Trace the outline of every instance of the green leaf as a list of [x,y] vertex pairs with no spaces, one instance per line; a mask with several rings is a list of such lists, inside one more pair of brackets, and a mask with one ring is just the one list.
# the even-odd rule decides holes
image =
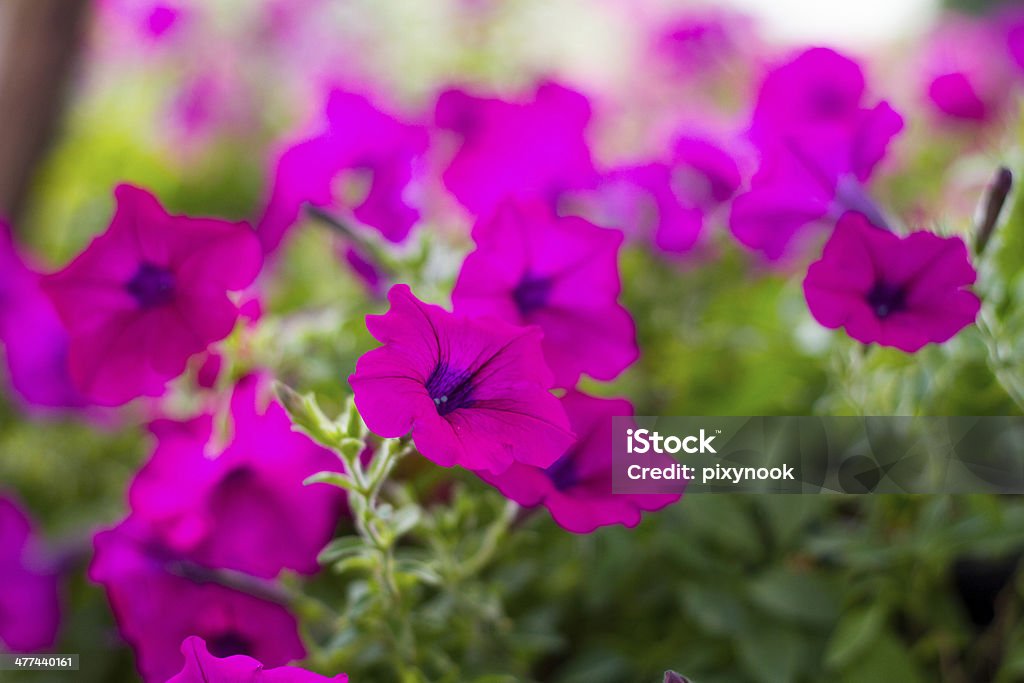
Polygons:
[[346,407],[339,422],[342,426],[343,432],[348,437],[362,441],[368,435],[368,430],[358,411],[354,401],[354,396],[350,396],[346,402]]
[[805,650],[808,646],[806,635],[781,626],[762,623],[758,630],[748,629],[747,634],[737,642],[741,662],[752,679],[761,683],[790,683],[796,680],[800,669]]
[[790,620],[815,624],[824,624],[833,623],[839,614],[839,603],[837,587],[819,576],[808,573],[795,573],[782,568],[775,568],[756,579],[749,585],[748,593],[753,603],[772,616]]
[[332,568],[335,573],[341,574],[352,571],[369,571],[373,569],[375,558],[362,554],[347,557],[335,563]]
[[339,427],[323,413],[319,406],[313,393],[300,394],[284,383],[275,380],[273,387],[275,394],[282,405],[288,413],[296,429],[305,433],[320,444],[332,449],[337,447],[341,438]]
[[886,609],[880,602],[869,607],[853,610],[842,618],[835,629],[826,648],[825,664],[828,669],[841,669],[867,650],[882,632],[885,624]]
[[409,505],[395,511],[390,520],[395,537],[399,537],[407,533],[417,526],[421,518],[421,509],[417,506],[413,505]]
[[321,483],[330,484],[346,490],[357,490],[357,486],[353,480],[343,473],[328,471],[323,471],[314,474],[306,478],[303,482],[304,485],[308,485]]
[[318,561],[321,565],[325,565],[333,563],[350,556],[356,555],[366,550],[366,545],[360,537],[354,536],[348,536],[332,540],[318,555]]
[[428,585],[437,586],[443,584],[443,577],[432,567],[425,563],[413,560],[401,560],[396,563],[396,570],[397,572],[409,575]]
[[747,620],[746,608],[733,592],[712,586],[691,586],[680,589],[680,597],[688,613],[701,628],[710,633],[720,635],[728,635],[742,630]]
[[870,648],[866,649],[859,658],[855,658],[839,678],[840,683],[877,683],[881,681],[898,681],[902,683],[923,683],[924,679],[920,670],[908,651],[907,646],[890,633],[883,633]]

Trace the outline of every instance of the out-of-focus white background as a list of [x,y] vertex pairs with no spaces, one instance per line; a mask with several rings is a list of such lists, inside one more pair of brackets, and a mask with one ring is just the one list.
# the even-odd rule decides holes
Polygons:
[[766,36],[789,42],[812,43],[826,43],[838,46],[858,48],[895,40],[912,35],[929,24],[939,7],[935,0],[729,0],[730,4],[760,19]]

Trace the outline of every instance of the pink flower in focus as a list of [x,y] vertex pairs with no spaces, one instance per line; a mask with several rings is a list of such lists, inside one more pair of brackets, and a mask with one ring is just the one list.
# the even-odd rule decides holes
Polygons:
[[0,224],[0,345],[5,353],[10,383],[19,400],[30,408],[78,408],[86,405],[87,401],[73,385],[68,368],[68,336],[49,299],[41,289],[39,275],[28,267],[16,247],[10,231],[6,225]]
[[[267,207],[258,227],[258,233],[266,251],[275,250],[287,231],[299,218],[303,205],[307,203],[320,208],[339,208],[349,211],[356,220],[379,231],[387,239],[397,243],[403,241],[419,217],[419,208],[413,196],[416,189],[416,172],[427,146],[427,133],[422,127],[406,124],[379,109],[365,97],[337,90],[330,94],[326,110],[327,125],[323,133],[288,147],[277,160],[274,181]],[[339,181],[346,183],[348,192],[337,192]]]
[[271,579],[283,569],[309,574],[318,572],[317,554],[331,538],[344,501],[339,491],[331,486],[305,486],[302,481],[319,471],[339,469],[339,459],[294,430],[284,409],[260,390],[258,377],[248,377],[237,385],[231,400],[232,441],[219,452],[211,452],[213,415],[204,415],[187,423],[157,422],[151,427],[159,442],[150,460],[137,474],[128,492],[134,517],[147,521],[171,550],[205,566],[232,569]]
[[239,310],[227,293],[248,287],[260,270],[262,258],[258,240],[248,224],[168,215],[150,193],[124,184],[115,191],[118,207],[110,227],[60,272],[44,278],[43,286],[69,333],[69,362],[72,379],[83,394],[100,405],[119,405],[141,395],[159,396],[167,382],[184,372],[188,359],[229,334],[235,325]]
[[458,135],[462,141],[443,175],[444,184],[474,216],[487,216],[494,212],[501,202],[509,198],[537,197],[554,203],[561,192],[592,187],[596,181],[596,174],[584,133],[591,116],[590,104],[584,95],[552,82],[539,85],[531,101],[515,102],[474,96],[459,90],[448,90],[438,97],[435,114],[437,125]]
[[181,646],[181,651],[185,658],[185,665],[181,672],[169,679],[167,683],[326,683],[348,683],[348,678],[344,673],[330,678],[293,667],[283,667],[265,670],[260,662],[247,656],[241,655],[219,658],[211,654],[202,638],[193,636],[185,639]]
[[122,636],[134,648],[137,667],[145,683],[163,683],[180,671],[185,661],[180,651],[182,641],[190,635],[204,639],[210,652],[219,658],[245,654],[269,666],[280,666],[305,657],[306,653],[299,636],[297,621],[283,606],[219,584],[207,577],[203,569],[168,550],[140,519],[131,516],[115,528],[98,533],[94,539],[95,552],[88,574],[91,581],[104,585]]
[[11,499],[0,495],[0,559],[0,647],[13,652],[36,652],[51,647],[56,639],[60,614],[57,574],[40,556],[40,549],[28,517]]
[[384,345],[361,356],[349,380],[359,412],[372,432],[390,439],[410,433],[420,453],[443,467],[460,465],[468,469],[500,473],[516,461],[547,468],[574,440],[563,410],[549,390],[553,379],[542,355],[539,329],[517,327],[496,319],[479,319],[456,315],[417,300],[406,285],[394,285],[387,296],[392,307],[385,315],[367,316],[367,329]]
[[866,85],[858,64],[828,49],[815,48],[798,55],[794,60],[770,73],[762,84],[749,135],[761,154],[760,166],[748,190],[733,201],[729,225],[738,241],[774,261],[790,254],[804,227],[823,219],[834,219],[849,209],[869,215],[880,226],[886,221],[867,193],[865,185],[884,156],[891,140],[903,127],[902,118],[884,101],[869,109],[860,105]]
[[504,203],[493,218],[478,223],[472,232],[478,248],[466,258],[452,294],[454,312],[471,316],[492,316],[516,325],[537,325],[543,331],[542,348],[549,367],[553,370],[556,387],[574,387],[583,372],[601,380],[612,380],[638,358],[635,327],[629,312],[617,302],[621,289],[617,257],[622,241],[621,232],[600,228],[578,217],[556,217],[543,203]]
[[633,528],[640,522],[642,512],[657,510],[677,501],[680,496],[676,494],[613,494],[612,489],[612,417],[633,415],[633,406],[626,400],[597,398],[571,390],[561,400],[578,441],[547,469],[516,463],[500,475],[478,474],[510,499],[524,506],[545,505],[558,525],[574,533],[589,533],[602,526],[618,524]]
[[973,323],[980,306],[979,298],[964,288],[975,281],[976,273],[969,260],[964,242],[959,237],[945,238],[923,231],[901,237],[873,226],[861,214],[849,213],[841,218],[825,248],[821,259],[810,266],[804,281],[804,291],[810,311],[818,322],[829,328],[844,327],[849,335],[862,343],[896,347],[906,352],[915,352],[929,342],[944,343],[963,328]]

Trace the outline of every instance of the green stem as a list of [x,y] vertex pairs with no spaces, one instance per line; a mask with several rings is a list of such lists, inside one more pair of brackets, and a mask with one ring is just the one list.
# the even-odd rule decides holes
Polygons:
[[208,567],[187,561],[175,561],[167,565],[168,572],[197,583],[215,583],[269,602],[273,602],[287,607],[291,610],[307,615],[316,622],[323,624],[334,624],[339,616],[328,605],[300,591],[295,590],[280,583],[256,577],[236,570]]
[[461,578],[471,577],[479,572],[489,563],[496,553],[502,541],[510,528],[511,524],[519,510],[519,506],[515,501],[507,500],[502,512],[488,528],[480,546],[475,553],[462,564]]
[[394,539],[391,534],[380,532],[378,524],[382,521],[378,513],[378,505],[381,489],[400,460],[411,452],[412,448],[405,443],[388,440],[380,447],[375,457],[383,460],[371,464],[371,477],[364,471],[358,454],[353,456],[343,453],[345,463],[352,473],[357,485],[352,493],[360,499],[353,501],[356,513],[355,522],[357,532],[378,552],[381,562],[376,573],[379,582],[393,604],[397,604],[400,596],[395,574]]

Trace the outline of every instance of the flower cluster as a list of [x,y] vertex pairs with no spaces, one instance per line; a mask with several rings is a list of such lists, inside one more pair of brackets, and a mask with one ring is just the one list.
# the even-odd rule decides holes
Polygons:
[[308,574],[318,571],[317,554],[331,537],[343,503],[337,490],[327,487],[305,487],[303,481],[314,473],[339,467],[336,457],[293,431],[285,411],[261,391],[258,377],[250,377],[237,384],[230,406],[232,441],[218,450],[213,432],[214,416],[205,414],[184,424],[158,420],[151,428],[158,443],[152,457],[133,480],[129,493],[132,512],[120,525],[97,534],[89,578],[105,586],[123,637],[134,646],[143,679],[162,682],[182,668],[179,646],[189,636],[200,636],[215,656],[248,655],[271,667],[305,657],[295,618],[271,581],[284,570]]
[[[611,505],[611,439],[583,447],[564,406],[550,391],[554,386],[593,401],[575,389],[583,375],[606,381],[617,377],[638,359],[635,327],[630,313],[619,303],[621,285],[617,261],[624,237],[620,229],[602,228],[578,216],[559,214],[560,201],[576,190],[599,191],[599,177],[584,135],[591,108],[585,96],[551,82],[539,85],[532,99],[523,102],[477,97],[456,89],[440,93],[434,113],[438,127],[459,134],[459,145],[440,175],[444,185],[476,219],[471,234],[476,249],[465,258],[452,293],[453,313],[419,301],[406,285],[396,285],[389,293],[390,310],[384,316],[369,316],[366,327],[383,346],[362,356],[349,380],[360,412],[372,432],[392,439],[410,434],[420,453],[441,466],[460,465],[493,482],[519,478],[520,468],[538,472],[570,472],[580,466],[577,453],[585,451],[595,479],[594,486],[563,488],[562,509],[575,509],[575,516],[558,514],[554,518],[569,530],[584,532],[609,523],[637,524],[640,510],[661,508],[675,497]],[[710,195],[719,201],[733,191],[735,169],[710,150],[680,142],[676,161],[702,167],[726,179],[711,186]],[[515,500],[534,506],[545,499],[508,494]],[[629,403],[612,401],[606,404],[629,415]],[[611,412],[599,412],[596,420],[610,426]]]
[[[651,22],[641,78],[601,86],[567,74],[510,85],[418,80],[416,97],[332,65],[358,51],[356,41],[339,48],[316,22],[322,0],[252,3],[267,55],[219,44],[206,4],[188,0],[102,1],[98,19],[120,49],[156,63],[200,35],[209,69],[183,68],[169,100],[177,132],[192,141],[264,120],[245,62],[291,55],[307,96],[287,113],[305,122],[265,154],[252,223],[171,214],[150,191],[128,184],[115,187],[116,208],[108,226],[63,267],[44,274],[4,225],[0,230],[0,335],[12,405],[36,418],[99,413],[150,438],[149,457],[126,484],[128,512],[120,522],[94,534],[87,577],[105,591],[120,633],[146,683],[205,681],[344,682],[344,660],[318,656],[350,636],[361,614],[328,619],[327,646],[301,620],[324,606],[302,591],[324,563],[366,570],[368,581],[345,586],[352,605],[385,604],[377,620],[397,651],[412,648],[402,623],[419,594],[407,585],[463,581],[470,572],[448,557],[434,567],[420,557],[445,544],[400,545],[432,510],[418,504],[396,459],[413,450],[441,468],[464,468],[469,488],[510,511],[468,563],[476,572],[492,555],[519,508],[546,509],[557,526],[578,535],[614,525],[633,527],[680,496],[617,494],[613,488],[613,419],[666,409],[679,387],[658,382],[671,354],[705,331],[716,344],[718,329],[690,331],[691,312],[712,298],[702,276],[720,265],[733,287],[761,277],[790,300],[782,344],[794,347],[812,319],[858,342],[913,353],[951,340],[982,314],[978,262],[990,233],[969,248],[929,197],[907,190],[918,172],[898,152],[913,141],[914,109],[891,106],[869,64],[822,46],[769,54],[744,18],[715,10]],[[912,65],[931,118],[989,128],[1005,119],[1024,60],[1024,21],[1008,13],[999,20],[956,18],[939,27]],[[43,557],[28,517],[4,496],[0,506],[0,642],[11,651],[39,650],[54,644],[59,611],[56,565]],[[293,243],[304,258],[326,257],[333,275],[355,275],[371,297],[288,262]],[[312,397],[291,391],[283,383],[303,382],[349,408],[329,420]],[[316,220],[333,228],[331,235],[310,233],[313,255],[289,238]],[[304,298],[308,282],[326,291],[325,312]],[[719,80],[730,91],[712,106],[701,99]],[[1006,369],[998,340],[987,339],[995,372]],[[698,379],[683,388],[704,400]],[[459,475],[424,467],[446,481]]]

